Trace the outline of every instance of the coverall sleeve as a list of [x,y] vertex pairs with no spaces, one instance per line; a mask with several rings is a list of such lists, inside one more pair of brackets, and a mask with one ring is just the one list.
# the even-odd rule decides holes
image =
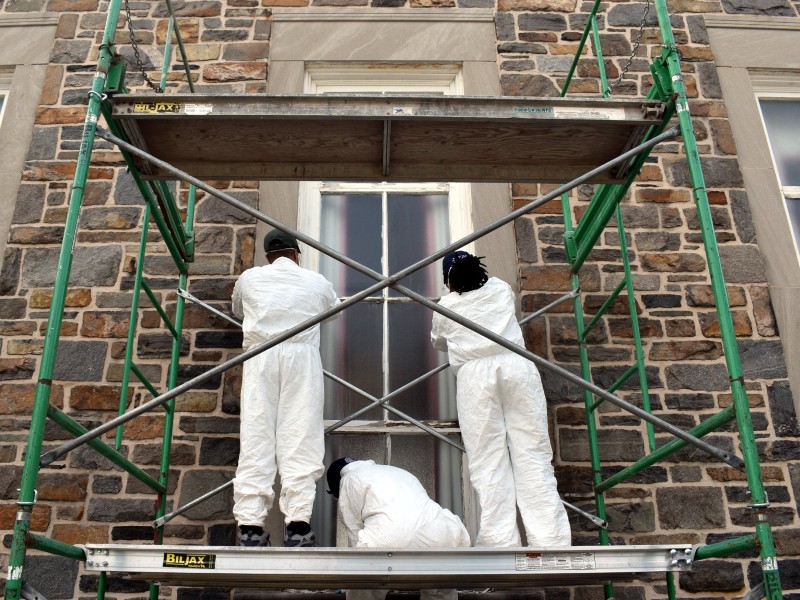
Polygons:
[[448,349],[447,340],[442,330],[443,326],[444,317],[443,317],[437,313],[433,315],[431,335],[431,342],[435,349],[446,353]]
[[356,547],[358,540],[358,534],[364,527],[364,523],[362,519],[363,494],[352,477],[346,478],[341,482],[340,489],[339,506],[348,541],[349,547]]
[[239,278],[236,283],[233,291],[232,298],[232,311],[235,316],[240,319],[244,318],[243,308],[241,294],[241,285],[240,287],[241,278]]
[[[327,303],[327,308],[332,308],[340,303],[341,301],[334,290],[332,285],[328,284]],[[324,322],[329,322],[335,320],[339,318],[342,312],[339,312],[327,318]]]

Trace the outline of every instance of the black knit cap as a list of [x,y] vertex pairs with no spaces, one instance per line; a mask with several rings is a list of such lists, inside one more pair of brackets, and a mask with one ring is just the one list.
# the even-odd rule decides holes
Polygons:
[[278,229],[273,229],[264,237],[264,248],[265,252],[277,251],[291,249],[300,251],[299,245],[296,238]]
[[340,490],[341,472],[346,465],[356,461],[356,459],[349,457],[344,457],[334,461],[329,465],[326,476],[329,489],[328,493],[332,494],[335,498],[339,497]]

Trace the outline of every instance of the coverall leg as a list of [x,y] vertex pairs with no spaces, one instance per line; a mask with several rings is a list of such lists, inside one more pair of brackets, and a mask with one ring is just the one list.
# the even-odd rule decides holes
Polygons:
[[508,447],[506,425],[499,396],[501,371],[503,355],[493,355],[469,361],[461,366],[457,374],[457,407],[461,432],[469,463],[470,480],[478,495],[481,511],[479,530],[475,546],[510,547],[522,545],[516,522],[516,497],[512,470]]
[[274,347],[244,362],[240,412],[240,451],[234,486],[234,501],[233,514],[238,524],[263,527],[268,512],[274,501],[273,485],[277,471],[275,444],[275,436],[279,390],[279,347]]
[[516,355],[511,355],[508,362],[502,369],[500,395],[507,429],[509,450],[518,507],[525,527],[528,545],[543,548],[571,545],[571,534],[567,514],[558,494],[552,463],[552,448],[549,440],[546,401],[538,371],[530,361]]
[[320,355],[317,348],[309,344],[284,342],[280,346],[280,400],[277,407],[276,453],[281,482],[280,508],[287,524],[293,521],[310,521],[316,489],[316,482],[324,472],[323,377]]

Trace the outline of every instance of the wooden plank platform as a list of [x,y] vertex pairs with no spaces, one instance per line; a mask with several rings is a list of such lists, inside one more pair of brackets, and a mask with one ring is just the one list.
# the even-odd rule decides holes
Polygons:
[[194,586],[322,589],[357,588],[417,589],[424,588],[518,588],[595,583],[611,580],[630,580],[642,573],[689,571],[695,553],[690,545],[618,546],[594,546],[539,550],[531,548],[465,548],[449,550],[365,550],[345,548],[257,548],[154,545],[88,545],[83,547],[86,553],[86,570],[124,573],[132,578],[154,580],[165,584]]
[[[242,180],[429,181],[541,182],[564,183],[598,166],[639,143],[646,128],[660,120],[663,103],[641,99],[566,98],[324,95],[320,96],[252,95],[136,95],[113,96],[113,116],[120,122],[130,142],[167,163],[202,179]],[[628,171],[626,164],[596,179],[601,182],[620,181]],[[151,165],[139,163],[142,173],[149,178],[175,178]]]

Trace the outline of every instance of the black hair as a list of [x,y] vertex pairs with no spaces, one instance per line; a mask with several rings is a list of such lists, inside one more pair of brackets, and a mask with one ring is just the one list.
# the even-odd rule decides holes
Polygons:
[[452,290],[460,294],[481,288],[488,281],[488,275],[485,266],[481,261],[484,257],[480,257],[471,255],[464,255],[455,260],[450,268],[448,275],[448,282]]

